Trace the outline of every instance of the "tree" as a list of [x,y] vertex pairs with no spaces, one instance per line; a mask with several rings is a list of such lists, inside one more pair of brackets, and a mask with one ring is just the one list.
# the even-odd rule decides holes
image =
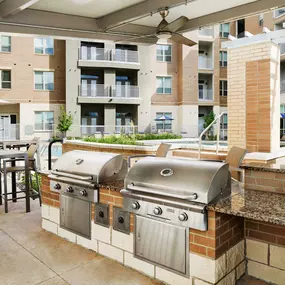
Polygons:
[[[215,119],[215,115],[213,111],[212,110],[209,114],[204,117],[204,122],[203,126],[205,130]],[[213,125],[208,131],[208,137],[210,140],[214,139],[213,132]]]
[[60,114],[58,118],[58,124],[57,128],[62,134],[63,138],[67,137],[66,136],[66,132],[69,131],[71,126],[73,122],[73,117],[69,111],[69,114],[66,113],[64,106],[61,106],[60,109]]

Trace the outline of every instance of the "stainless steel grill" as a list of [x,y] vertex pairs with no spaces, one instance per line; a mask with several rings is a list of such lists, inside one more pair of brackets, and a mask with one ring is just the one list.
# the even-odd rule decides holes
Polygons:
[[229,195],[231,187],[231,178],[228,165],[223,163],[216,162],[187,160],[160,158],[146,158],[138,161],[130,170],[125,180],[125,188],[120,191],[124,198],[124,209],[129,211],[135,214],[135,228],[134,255],[139,258],[158,264],[183,275],[188,275],[189,228],[196,229],[204,231],[207,230],[207,213],[206,208],[207,204],[216,199]]
[[60,225],[61,227],[90,239],[91,237],[91,203],[98,203],[98,188],[99,184],[109,182],[114,182],[118,180],[123,180],[127,172],[127,164],[122,155],[114,154],[110,153],[94,152],[74,150],[63,154],[54,164],[50,176],[49,174],[51,191],[56,191],[60,193]]

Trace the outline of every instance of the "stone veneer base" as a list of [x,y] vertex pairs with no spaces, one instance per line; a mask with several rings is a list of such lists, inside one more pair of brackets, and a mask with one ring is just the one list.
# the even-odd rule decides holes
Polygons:
[[59,208],[44,204],[42,206],[42,228],[72,242],[89,249],[97,252],[102,255],[115,260],[144,274],[162,281],[168,284],[183,285],[234,285],[237,279],[244,274],[245,270],[244,261],[244,241],[240,242],[222,255],[222,256],[215,260],[194,253],[190,253],[190,277],[186,278],[182,276],[136,258],[133,255],[133,234],[127,235],[113,230],[112,227],[108,228],[103,227],[96,224],[92,220],[92,225],[91,240],[89,240],[70,232],[60,228],[59,223],[59,217],[60,213]]

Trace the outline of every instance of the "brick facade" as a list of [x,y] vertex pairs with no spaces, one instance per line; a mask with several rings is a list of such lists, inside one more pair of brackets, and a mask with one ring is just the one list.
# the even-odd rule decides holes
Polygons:
[[279,173],[269,172],[250,170],[246,170],[245,173],[245,189],[252,190],[258,190],[276,193],[285,194],[285,174],[283,173]]

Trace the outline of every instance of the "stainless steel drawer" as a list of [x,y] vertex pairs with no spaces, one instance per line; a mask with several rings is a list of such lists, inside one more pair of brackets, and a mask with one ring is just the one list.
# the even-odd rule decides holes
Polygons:
[[135,242],[135,256],[161,266],[165,267],[170,270],[187,276],[189,273],[188,267],[189,261],[188,242],[189,244],[189,230],[190,229],[173,225],[152,219],[136,215]]
[[64,195],[60,195],[60,226],[63,228],[80,235],[86,238],[91,239],[91,204],[90,202],[75,198]]

